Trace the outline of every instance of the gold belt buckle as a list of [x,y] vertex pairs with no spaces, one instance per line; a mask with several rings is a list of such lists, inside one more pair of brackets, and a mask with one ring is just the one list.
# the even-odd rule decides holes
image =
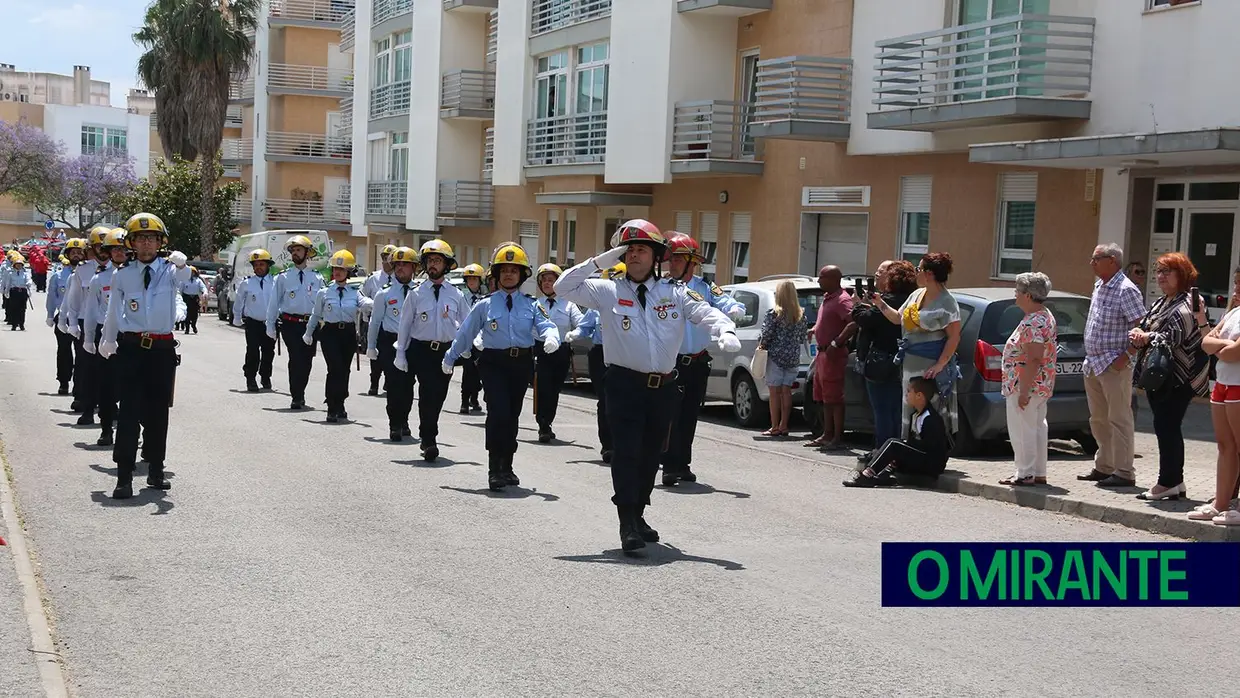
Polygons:
[[431,351],[439,351],[441,344],[439,341],[433,341],[429,343]]
[[150,335],[150,333],[145,333],[145,332],[141,334],[140,344],[141,348],[146,349],[152,348],[153,344],[153,340]]
[[519,357],[520,353],[520,347],[511,347],[509,350],[509,356],[514,358]]
[[659,374],[652,374],[648,374],[647,388],[652,389],[657,389],[661,387],[663,380],[663,376]]

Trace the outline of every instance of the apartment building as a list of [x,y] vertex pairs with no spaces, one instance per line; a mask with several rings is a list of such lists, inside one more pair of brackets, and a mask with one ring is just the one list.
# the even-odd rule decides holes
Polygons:
[[74,66],[72,75],[30,71],[18,71],[14,64],[0,63],[0,103],[7,102],[42,104],[111,106],[110,83],[92,79],[90,66]]

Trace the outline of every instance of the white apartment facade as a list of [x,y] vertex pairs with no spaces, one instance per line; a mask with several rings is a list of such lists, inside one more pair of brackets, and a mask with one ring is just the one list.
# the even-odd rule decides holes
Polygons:
[[110,83],[92,79],[90,66],[74,66],[72,75],[45,72],[19,71],[14,64],[0,63],[0,102],[9,102],[35,104],[44,104],[110,106]]

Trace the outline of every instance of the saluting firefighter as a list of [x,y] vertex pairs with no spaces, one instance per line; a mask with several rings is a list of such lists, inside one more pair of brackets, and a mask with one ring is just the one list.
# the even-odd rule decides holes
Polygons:
[[[613,453],[612,439],[608,422],[605,394],[606,372],[602,327],[598,310],[592,308],[585,313],[579,326],[565,339],[565,343],[570,343],[580,337],[588,337],[592,343],[588,356],[588,368],[591,385],[596,397],[596,417],[601,459],[604,463],[611,464]],[[622,262],[600,272],[601,277],[606,280],[623,277],[626,272],[625,266]]]
[[402,305],[401,318],[393,365],[400,371],[412,372],[418,382],[419,432],[420,447],[424,460],[432,462],[440,455],[437,443],[439,417],[450,386],[451,371],[441,371],[445,356],[470,310],[462,294],[454,285],[445,282],[445,275],[458,266],[451,246],[443,240],[436,239],[425,242],[419,252],[422,269],[427,279],[406,296]]
[[113,459],[118,468],[117,484],[112,496],[116,499],[132,498],[132,478],[136,462],[140,425],[142,429],[142,452],[149,465],[147,487],[168,490],[172,485],[164,478],[169,412],[173,399],[176,368],[179,363],[173,331],[176,324],[185,318],[186,306],[179,293],[173,264],[158,257],[158,252],[168,241],[166,227],[160,218],[150,213],[137,213],[125,223],[125,245],[135,251],[135,258],[113,274],[108,308],[98,352],[105,359],[115,355],[114,372],[119,404]]
[[[59,314],[68,291],[74,268],[83,258],[85,243],[79,238],[73,238],[66,242],[64,254],[60,258],[62,266],[52,275],[45,304],[47,326],[53,328],[57,342],[56,374],[59,395],[69,395],[69,383],[72,378],[75,361],[75,348],[72,336],[60,329]],[[75,245],[75,240],[81,243]]]
[[307,260],[315,254],[315,247],[308,237],[296,234],[284,244],[294,264],[276,277],[266,316],[266,333],[269,338],[276,339],[277,321],[288,356],[288,373],[292,399],[290,408],[295,410],[305,408],[305,389],[309,381],[313,358],[316,352],[313,343],[307,345],[303,341],[316,295],[323,287],[323,279],[319,273],[307,268]]
[[[677,383],[679,402],[667,448],[661,459],[663,471],[662,482],[664,486],[674,486],[680,481],[696,482],[696,475],[691,471],[692,448],[702,404],[705,398],[712,358],[708,350],[711,340],[707,328],[687,323],[677,359]],[[708,282],[696,273],[705,259],[696,240],[690,236],[670,230],[667,237],[671,257],[669,261],[670,278],[684,284],[687,289],[694,291],[735,322],[745,314],[743,305],[725,294],[716,284]]]
[[533,274],[526,251],[518,244],[506,243],[496,250],[489,268],[500,289],[473,307],[442,362],[442,372],[450,376],[456,360],[473,349],[478,333],[483,335],[478,366],[488,402],[485,426],[485,442],[488,453],[488,485],[493,492],[520,482],[513,469],[520,415],[533,372],[532,347],[537,337],[542,342],[545,352],[554,353],[561,343],[558,331],[548,315],[531,296],[520,293],[518,288]]
[[3,296],[5,308],[8,312],[6,319],[11,329],[25,331],[25,321],[27,306],[34,291],[34,285],[32,276],[26,265],[26,259],[19,254],[12,258],[12,267],[0,282],[0,292]]
[[109,256],[109,262],[98,271],[92,281],[87,299],[83,324],[83,347],[85,355],[80,357],[88,363],[93,395],[90,399],[98,408],[102,434],[95,444],[101,446],[110,446],[114,444],[113,429],[117,414],[118,404],[114,366],[116,361],[97,354],[97,348],[101,340],[110,300],[114,273],[129,260],[125,245],[126,229],[114,228],[105,237],[102,248]]
[[233,310],[233,326],[244,327],[246,342],[246,351],[243,367],[248,392],[259,392],[259,379],[264,390],[272,390],[271,378],[276,344],[275,339],[266,334],[266,321],[275,285],[274,281],[269,275],[273,259],[269,251],[260,248],[251,251],[247,258],[254,273],[238,284]]
[[[469,356],[458,359],[457,364],[463,367],[460,414],[468,414],[472,412],[482,412],[479,400],[482,385],[477,366],[478,355],[474,353]],[[467,305],[471,309],[489,293],[483,285],[485,271],[480,264],[470,264],[463,269],[462,274],[466,287],[463,292]]]
[[[380,253],[381,267],[367,277],[361,288],[361,294],[373,301],[380,291],[395,283],[394,265],[391,258],[397,248],[396,245],[388,244],[383,247]],[[386,379],[385,368],[381,361],[371,360],[370,365],[370,385],[367,395],[374,396],[379,395],[379,384],[381,375]],[[369,329],[370,313],[364,313],[362,321],[361,336],[369,337]],[[387,381],[383,390],[387,390]]]
[[[676,361],[688,321],[706,326],[722,350],[735,353],[740,347],[733,322],[696,291],[658,275],[655,265],[667,256],[668,245],[656,226],[644,220],[633,220],[621,225],[613,239],[617,247],[566,271],[555,284],[559,296],[599,310],[606,338],[605,359],[608,365],[605,390],[614,451],[611,469],[622,549],[632,551],[658,540],[660,535],[645,522],[644,509],[649,505],[659,461],[677,406],[675,380]],[[627,270],[625,278],[610,281],[590,278],[594,272],[612,266],[623,259]]]
[[[75,247],[82,248],[82,256],[71,275],[59,317],[59,327],[61,331],[72,336],[75,352],[75,359],[73,375],[73,392],[74,400],[72,410],[83,413],[88,404],[85,396],[89,393],[90,379],[87,368],[87,362],[79,360],[83,353],[82,314],[90,283],[98,269],[99,246],[108,229],[97,225],[90,233],[89,242],[83,238]],[[78,423],[93,424],[93,414],[87,421]]]
[[581,323],[583,314],[576,304],[556,297],[554,284],[563,272],[558,265],[547,263],[538,268],[536,278],[538,288],[543,297],[539,302],[556,325],[558,333],[562,339],[561,344],[555,352],[545,352],[535,346],[534,408],[540,443],[550,443],[555,437],[552,427],[557,411],[561,391],[571,366],[573,352],[569,336]]
[[359,290],[348,287],[347,281],[356,261],[353,254],[345,249],[332,254],[329,264],[333,283],[319,290],[315,295],[312,312],[301,339],[305,347],[312,347],[317,337],[321,346],[327,370],[325,393],[327,408],[326,421],[332,423],[348,419],[344,404],[348,396],[351,367],[357,348],[356,326],[358,313],[371,306],[371,300],[360,294]]
[[396,354],[396,343],[400,331],[404,302],[413,287],[412,280],[418,266],[417,252],[409,247],[401,246],[394,249],[390,256],[395,281],[381,290],[374,297],[367,339],[367,355],[373,365],[379,364],[384,372],[386,385],[386,406],[389,422],[390,441],[398,442],[411,433],[408,421],[413,399],[413,384],[409,372],[396,369],[393,361]]

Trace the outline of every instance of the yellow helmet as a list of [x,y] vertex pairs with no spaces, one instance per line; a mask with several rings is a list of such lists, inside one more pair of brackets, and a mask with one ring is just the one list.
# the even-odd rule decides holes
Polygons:
[[98,245],[102,245],[108,233],[112,230],[105,226],[99,225],[101,226],[96,226],[91,229],[88,239],[91,246]]
[[273,259],[271,255],[266,249],[259,248],[250,252],[248,256],[248,262],[252,264],[259,261],[272,263]]
[[167,230],[163,221],[157,216],[150,213],[140,212],[130,217],[123,226],[129,233],[133,233],[141,231],[155,231],[161,233],[166,241],[167,235]]
[[389,256],[393,254],[398,248],[397,246],[392,244],[388,244],[383,247],[381,251],[381,256]]
[[607,269],[604,273],[608,279],[613,279],[623,277],[627,272],[627,268],[625,263],[621,262]]
[[341,250],[334,253],[330,259],[329,266],[333,268],[339,268],[350,269],[355,266],[355,257],[349,250]]
[[64,248],[65,251],[76,249],[85,250],[87,246],[87,241],[83,238],[71,238],[66,241]]
[[19,251],[15,249],[7,251],[6,257],[11,260],[21,255],[20,254]]
[[12,258],[12,264],[16,266],[17,265],[26,265],[26,260],[20,253]]
[[457,267],[457,261],[450,245],[445,241],[438,239],[434,239],[422,244],[419,255],[424,261],[426,254],[437,254],[444,257],[447,264],[446,270],[450,271]]
[[491,264],[492,268],[502,264],[513,264],[524,268],[527,274],[532,271],[526,251],[519,245],[514,243],[510,243],[500,247],[496,250]]
[[557,277],[563,274],[563,270],[558,265],[551,263],[546,263],[539,267],[536,274],[536,278],[540,278],[545,273],[551,273],[557,276]]
[[291,251],[292,246],[303,246],[307,251],[307,259],[316,256],[316,249],[312,241],[306,235],[294,235],[286,241],[285,246],[286,251]]
[[470,264],[463,268],[462,273],[462,277],[471,277],[484,278],[485,272],[481,265],[474,263],[476,264]]
[[103,241],[102,246],[105,249],[110,249],[116,247],[123,247],[125,244],[125,239],[128,233],[122,228],[114,228],[108,232]]
[[389,262],[394,263],[411,263],[416,265],[420,263],[419,256],[416,250],[406,246],[399,247],[388,245],[394,249],[391,250]]

